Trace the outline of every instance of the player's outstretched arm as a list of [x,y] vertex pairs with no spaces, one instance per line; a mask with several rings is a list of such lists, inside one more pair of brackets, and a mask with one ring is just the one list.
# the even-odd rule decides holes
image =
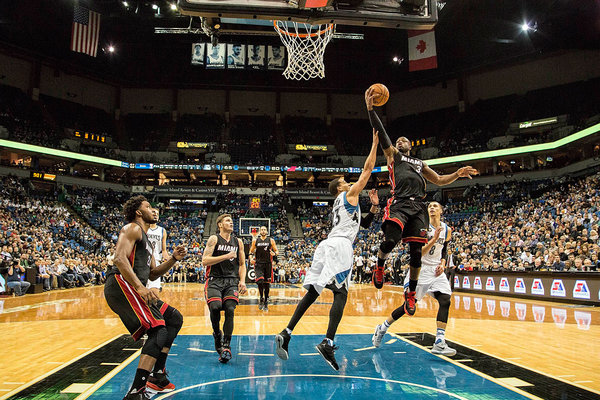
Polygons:
[[187,251],[184,245],[180,245],[175,248],[171,257],[159,265],[155,267],[153,262],[149,279],[154,280],[163,275],[169,270],[171,269],[176,262],[181,260],[186,257]]
[[447,185],[462,177],[466,177],[472,180],[472,175],[477,175],[479,174],[478,170],[469,166],[464,167],[460,168],[452,174],[443,175],[439,175],[424,163],[423,162],[424,167],[423,170],[423,174],[424,178],[430,182],[435,184],[439,186]]
[[139,225],[134,223],[131,223],[124,226],[120,231],[116,247],[114,260],[113,261],[124,279],[132,286],[147,303],[154,303],[159,299],[157,295],[145,287],[134,273],[133,268],[128,258],[132,252],[136,242],[142,238],[142,231]]
[[381,144],[381,147],[385,155],[388,159],[399,151],[393,146],[391,141],[379,117],[373,108],[373,102],[375,95],[374,91],[370,87],[365,93],[365,101],[371,125],[375,131],[377,131],[379,136],[379,140]]
[[346,194],[347,201],[354,206],[358,204],[358,197],[360,193],[364,188],[368,182],[371,176],[371,173],[375,165],[376,158],[377,146],[379,142],[378,133],[374,128],[373,131],[373,140],[371,149],[369,154],[366,160],[364,165],[363,170],[358,180],[355,184],[351,186],[350,190]]

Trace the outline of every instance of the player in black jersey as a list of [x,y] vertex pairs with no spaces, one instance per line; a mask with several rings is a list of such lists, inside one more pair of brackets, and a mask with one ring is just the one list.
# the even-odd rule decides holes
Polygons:
[[[230,214],[222,214],[216,220],[219,231],[218,235],[210,235],[203,255],[202,262],[206,268],[206,274],[205,295],[207,304],[209,308],[216,350],[219,354],[219,361],[226,364],[232,357],[230,343],[234,325],[234,311],[239,301],[238,294],[245,294],[246,290],[244,279],[246,275],[245,256],[243,243],[241,239],[237,238],[233,232],[233,221]],[[225,319],[222,333],[220,329],[221,310],[225,311]]]
[[255,255],[255,280],[258,286],[260,298],[259,305],[260,310],[268,311],[268,303],[270,288],[270,283],[273,282],[273,257],[278,255],[278,250],[275,241],[271,238],[267,237],[268,233],[268,230],[266,226],[262,226],[259,231],[260,236],[252,241],[251,247],[249,253]]
[[444,175],[439,175],[429,167],[421,160],[410,156],[411,144],[410,140],[405,137],[398,138],[394,147],[377,114],[373,109],[374,92],[370,89],[365,92],[365,101],[372,127],[378,131],[380,144],[387,159],[391,189],[391,196],[385,209],[383,225],[384,240],[381,244],[378,253],[377,265],[373,272],[373,283],[378,289],[382,288],[384,281],[384,267],[385,261],[389,254],[401,240],[409,243],[410,265],[410,274],[409,289],[405,293],[404,309],[408,315],[414,315],[416,308],[415,292],[421,265],[421,251],[423,246],[427,241],[427,230],[429,226],[429,220],[426,205],[423,200],[426,195],[426,180],[440,186],[449,184],[461,177],[466,177],[470,179],[472,175],[477,175],[478,171],[470,166],[460,168],[452,174]]
[[176,247],[170,259],[157,266],[152,255],[152,246],[146,234],[150,225],[157,222],[156,217],[148,201],[142,196],[136,196],[126,201],[123,211],[128,223],[121,230],[117,241],[113,267],[108,271],[104,292],[109,307],[117,314],[136,341],[145,333],[149,336],[143,347],[134,381],[124,400],[144,400],[149,398],[146,392],[146,387],[163,392],[175,390],[175,386],[167,378],[165,366],[168,353],[183,323],[183,318],[179,311],[160,300],[157,294],[146,287],[148,279],[155,279],[163,275],[178,261],[185,257],[186,251],[183,246]]

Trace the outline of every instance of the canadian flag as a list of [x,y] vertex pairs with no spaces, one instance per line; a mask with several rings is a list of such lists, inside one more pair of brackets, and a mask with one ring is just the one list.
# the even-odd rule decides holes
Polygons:
[[408,37],[409,59],[409,72],[437,68],[437,58],[435,36],[435,31],[422,31],[408,30]]

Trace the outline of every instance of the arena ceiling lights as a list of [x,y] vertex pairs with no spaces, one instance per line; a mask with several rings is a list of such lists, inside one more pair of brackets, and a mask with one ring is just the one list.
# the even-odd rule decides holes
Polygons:
[[[552,150],[592,135],[600,131],[600,123],[599,123],[560,139],[552,142],[490,151],[424,160],[429,166],[456,163],[465,163],[477,160],[511,156],[527,153]],[[106,166],[130,168],[130,163],[111,159],[45,147],[0,139],[0,146],[6,148],[63,158],[87,162]],[[374,169],[374,173],[387,171],[387,166]]]

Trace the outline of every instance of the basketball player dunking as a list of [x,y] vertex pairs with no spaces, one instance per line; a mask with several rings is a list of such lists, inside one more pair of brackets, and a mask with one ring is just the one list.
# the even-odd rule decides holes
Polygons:
[[374,94],[372,89],[368,89],[365,94],[365,100],[371,124],[379,133],[380,143],[387,160],[391,190],[391,196],[385,208],[382,230],[384,234],[384,239],[379,248],[376,267],[373,272],[373,282],[376,288],[381,289],[384,283],[384,267],[386,259],[400,241],[409,243],[410,267],[410,279],[408,289],[404,293],[405,299],[404,306],[405,312],[409,315],[414,315],[416,308],[415,292],[417,285],[421,264],[422,247],[427,241],[426,235],[429,223],[426,206],[423,200],[426,195],[426,180],[440,186],[449,184],[461,177],[467,177],[471,180],[471,175],[477,175],[479,171],[469,166],[463,167],[451,174],[440,176],[421,160],[410,156],[411,142],[405,137],[398,138],[394,147],[373,107]]
[[336,197],[333,205],[332,214],[332,228],[327,239],[321,242],[316,248],[311,266],[307,272],[303,286],[308,290],[298,305],[286,328],[276,336],[276,353],[283,360],[289,359],[288,346],[293,330],[306,311],[316,300],[325,287],[335,293],[329,316],[329,323],[325,339],[315,347],[334,370],[340,370],[334,354],[337,348],[333,341],[347,300],[349,283],[351,279],[353,262],[353,244],[361,226],[365,228],[370,225],[378,208],[379,201],[376,190],[372,190],[369,194],[372,206],[368,215],[362,220],[359,204],[359,195],[369,180],[375,164],[378,140],[377,132],[373,131],[373,141],[371,150],[365,162],[363,170],[357,182],[352,186],[342,178],[336,178],[329,183],[329,192]]
[[172,391],[175,387],[167,377],[165,366],[168,353],[183,323],[183,318],[180,312],[160,300],[155,292],[146,287],[147,281],[159,277],[169,270],[175,263],[185,257],[186,251],[183,246],[176,247],[171,258],[157,266],[152,255],[152,248],[147,236],[148,227],[157,222],[150,203],[142,196],[135,196],[126,202],[123,209],[124,215],[129,223],[122,228],[117,242],[113,267],[108,271],[104,292],[108,305],[119,317],[136,341],[145,333],[149,336],[142,348],[140,359],[134,381],[124,400],[146,400],[150,398],[146,392],[146,386],[158,391]]
[[268,303],[270,288],[270,283],[273,282],[273,256],[278,256],[278,250],[275,242],[272,238],[268,237],[268,230],[266,226],[261,226],[258,239],[253,239],[249,253],[251,254],[255,254],[255,280],[258,286],[260,298],[259,305],[260,310],[268,311]]
[[[154,223],[149,225],[147,236],[153,248],[153,257],[157,263],[168,259],[169,255],[166,249],[166,245],[167,235],[166,230],[162,227],[157,225],[157,223]],[[147,287],[156,291],[161,292],[161,276],[154,280],[148,280]],[[155,207],[153,210],[155,221],[158,222],[159,218],[159,211]]]
[[[427,233],[427,244],[423,247],[422,268],[416,290],[416,299],[420,300],[427,294],[435,298],[439,304],[437,316],[437,331],[432,353],[452,356],[456,355],[456,350],[449,347],[445,341],[445,331],[448,319],[452,293],[449,281],[444,272],[447,264],[447,245],[451,238],[451,229],[441,219],[443,208],[438,202],[431,202],[428,207],[430,223]],[[405,314],[405,309],[401,306],[394,310],[389,318],[376,327],[372,340],[375,347],[379,347],[389,326]],[[410,280],[410,272],[406,277],[404,283],[406,289]]]
[[[234,312],[239,300],[238,295],[246,293],[246,286],[244,282],[246,272],[244,246],[242,241],[233,232],[233,221],[230,214],[221,214],[216,220],[219,231],[218,235],[210,235],[203,255],[202,262],[207,268],[206,274],[205,295],[207,304],[209,308],[216,350],[219,354],[219,361],[226,364],[232,357],[230,344],[234,326]],[[221,310],[225,311],[225,319],[222,333],[220,326]]]

